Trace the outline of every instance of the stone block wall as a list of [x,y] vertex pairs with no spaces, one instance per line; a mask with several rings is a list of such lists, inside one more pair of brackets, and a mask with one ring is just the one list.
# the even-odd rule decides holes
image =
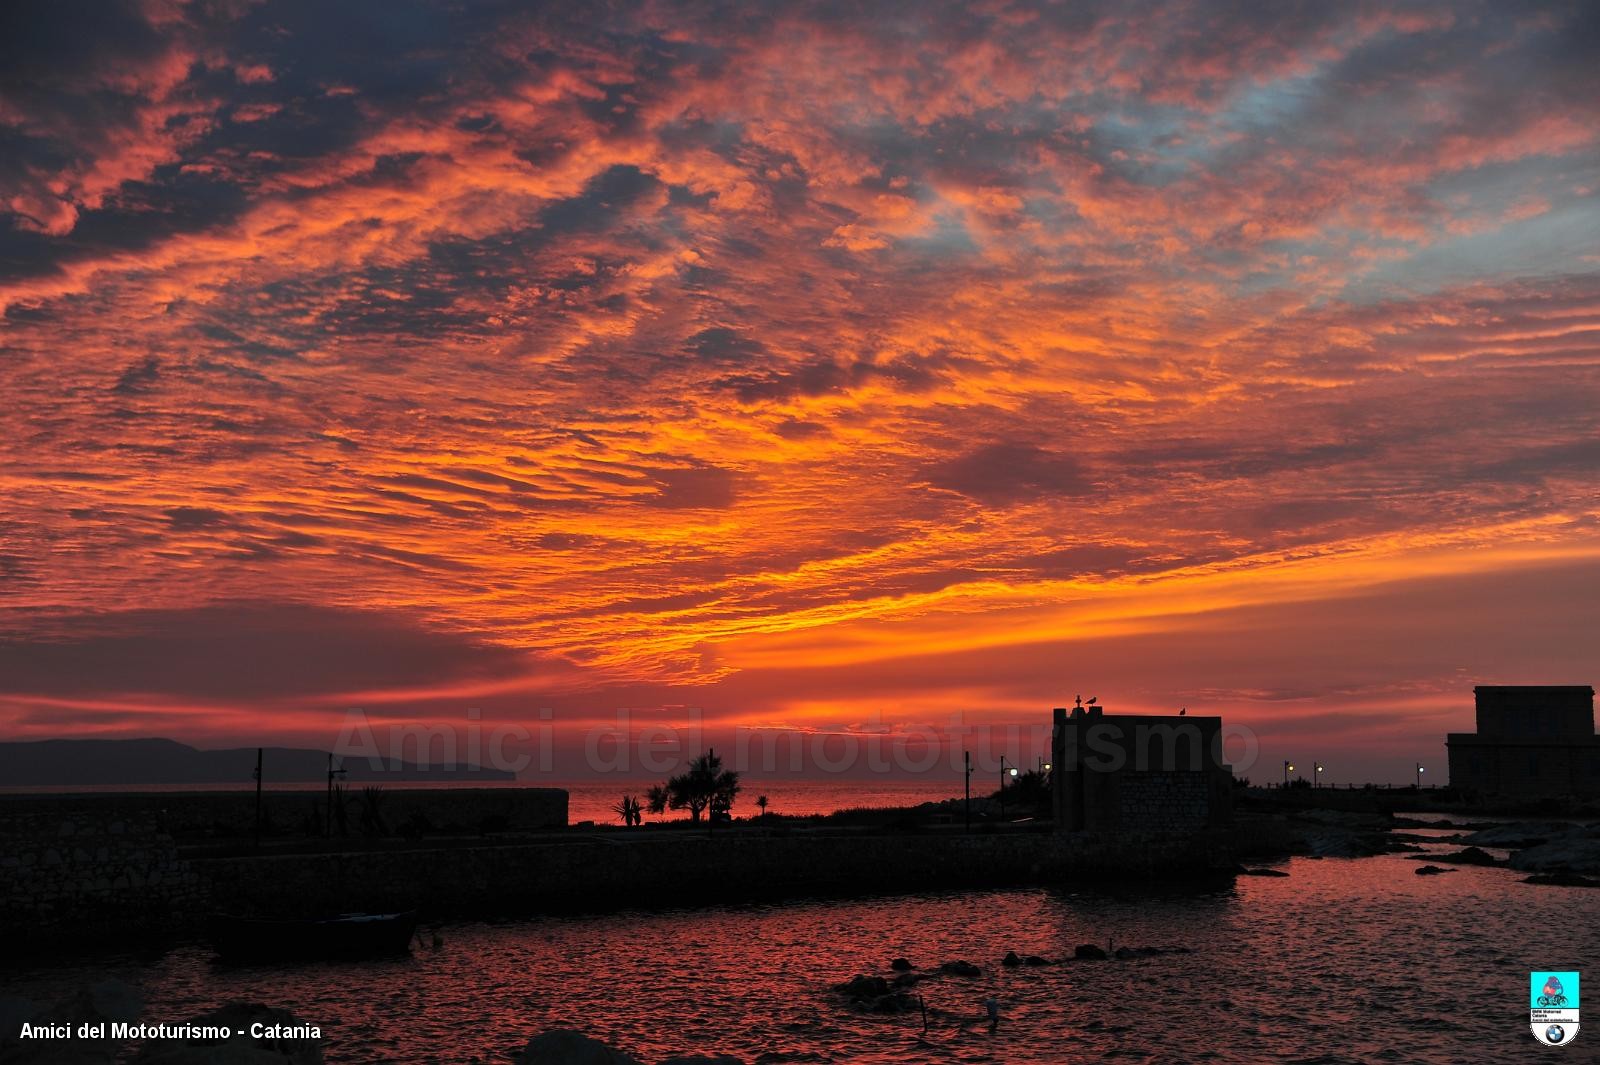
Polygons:
[[152,817],[61,815],[40,812],[12,814],[0,819],[0,927],[44,938],[65,929],[76,937],[134,924],[147,931],[184,923],[203,903],[203,887],[191,867],[179,858],[173,839],[160,830]]
[[1124,831],[1145,832],[1196,830],[1206,826],[1210,815],[1209,799],[1210,777],[1206,772],[1157,772],[1127,773],[1120,781],[1119,827]]

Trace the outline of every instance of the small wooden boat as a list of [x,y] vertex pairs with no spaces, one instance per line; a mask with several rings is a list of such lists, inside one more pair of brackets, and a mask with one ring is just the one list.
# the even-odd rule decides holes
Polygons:
[[210,940],[218,955],[229,961],[306,960],[337,958],[363,958],[406,953],[417,929],[416,911],[382,914],[354,913],[309,919],[275,919],[216,914],[209,919]]

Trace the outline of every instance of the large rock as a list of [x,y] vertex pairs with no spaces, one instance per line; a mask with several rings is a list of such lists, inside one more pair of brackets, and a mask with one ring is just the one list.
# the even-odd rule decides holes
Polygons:
[[1387,832],[1368,832],[1349,830],[1334,826],[1307,829],[1301,833],[1299,842],[1302,849],[1296,852],[1324,858],[1342,858],[1371,857],[1388,852],[1389,846]]
[[[323,1059],[320,1038],[288,1034],[288,1030],[301,1028],[307,1024],[288,1011],[251,1003],[230,1003],[210,1013],[190,1018],[184,1024],[228,1027],[234,1034],[227,1040],[181,1039],[159,1039],[145,1041],[133,1065],[321,1065]],[[250,1035],[251,1026],[258,1023],[266,1027],[284,1029],[285,1035],[256,1037]]]
[[1582,838],[1591,835],[1591,831],[1584,826],[1563,822],[1520,822],[1509,824],[1497,825],[1474,832],[1462,838],[1462,842],[1475,845],[1515,849],[1527,848],[1557,840]]
[[1095,944],[1081,944],[1074,949],[1074,958],[1078,960],[1108,960],[1107,951]]
[[58,1041],[20,1040],[22,1023],[66,1025],[74,1030],[79,1024],[137,1020],[142,1007],[140,992],[116,979],[107,979],[79,988],[47,1008],[20,998],[0,998],[0,1062],[38,1062],[42,1065],[96,1065],[115,1061],[125,1040],[72,1038]]
[[1508,863],[1512,869],[1531,872],[1568,872],[1586,874],[1600,873],[1600,839],[1586,838],[1569,838],[1555,841],[1517,851],[1511,855]]
[[941,972],[946,974],[967,977],[977,977],[982,975],[982,970],[976,965],[964,960],[945,961],[941,966]]
[[1573,887],[1600,888],[1600,879],[1594,879],[1577,874],[1563,872],[1535,874],[1523,879],[1524,883],[1539,885]]
[[834,987],[835,991],[850,998],[859,1000],[876,998],[889,993],[890,988],[886,979],[879,976],[859,975]]
[[570,1029],[555,1029],[531,1038],[515,1061],[519,1065],[640,1065],[637,1059],[614,1049],[603,1043]]
[[1428,860],[1449,864],[1488,867],[1500,866],[1506,864],[1474,845],[1456,852],[1425,855]]

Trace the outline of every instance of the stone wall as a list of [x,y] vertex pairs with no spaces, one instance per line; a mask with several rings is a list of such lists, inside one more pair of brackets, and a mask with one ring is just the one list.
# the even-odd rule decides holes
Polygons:
[[1451,734],[1448,752],[1449,785],[1487,796],[1600,796],[1600,739],[1546,743],[1519,741],[1497,742],[1469,734]]
[[1209,820],[1209,775],[1202,772],[1157,772],[1129,773],[1120,783],[1119,823],[1123,830],[1137,832],[1156,832],[1166,830],[1191,830],[1203,828]]
[[1223,832],[1232,824],[1232,768],[1223,760],[1222,723],[1220,717],[1165,715],[1117,715],[1104,713],[1098,706],[1053,710],[1051,775],[1053,819],[1060,832],[1085,830],[1113,835],[1200,827]]
[[102,815],[11,807],[0,821],[0,938],[17,949],[80,943],[98,945],[199,929],[205,913],[217,911],[274,916],[418,908],[428,919],[509,917],[630,907],[689,906],[816,895],[851,895],[1076,882],[1095,878],[1184,876],[1232,866],[1232,835],[1211,831],[1175,834],[1053,833],[1048,826],[976,833],[938,829],[918,833],[830,832],[742,826],[713,834],[679,827],[536,835],[517,841],[457,840],[407,844],[394,840],[372,849],[199,857],[207,848],[192,848],[182,860],[172,838],[151,816]]
[[[141,792],[11,795],[0,797],[0,823],[15,815],[67,818],[133,818],[150,820],[184,843],[205,839],[246,839],[254,835],[256,794],[252,791]],[[413,788],[382,786],[376,805],[391,833],[413,819],[435,833],[475,835],[487,832],[537,830],[567,825],[568,793],[563,789],[526,787],[476,788],[455,787]],[[263,793],[264,834],[269,838],[302,837],[319,833],[326,822],[326,793],[322,790],[268,790]],[[362,787],[356,784],[344,793],[345,821],[349,835],[361,835]]]
[[173,840],[149,817],[70,815],[40,811],[0,818],[0,926],[10,934],[47,938],[64,933],[78,938],[132,925],[151,931],[186,923],[203,902],[203,885],[188,863],[180,860]]
[[323,911],[420,909],[427,917],[524,915],[573,910],[603,910],[623,906],[695,905],[811,895],[889,893],[1033,883],[1066,883],[1087,878],[1187,875],[1232,865],[1231,835],[1211,833],[1177,836],[1130,836],[1119,839],[1041,832],[966,835],[958,832],[903,835],[771,835],[745,830],[709,837],[684,831],[640,832],[551,843],[331,854],[204,859],[193,862],[217,908],[269,916],[283,912],[286,904]]

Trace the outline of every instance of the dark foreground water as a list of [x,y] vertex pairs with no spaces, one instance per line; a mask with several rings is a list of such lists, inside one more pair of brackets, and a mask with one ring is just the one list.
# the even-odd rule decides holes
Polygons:
[[[1355,860],[1293,860],[1288,879],[1240,878],[1232,888],[1201,894],[1024,890],[826,902],[443,927],[443,948],[393,963],[220,969],[200,947],[177,949],[156,960],[41,970],[0,969],[9,991],[41,997],[109,972],[142,987],[149,1003],[144,1020],[178,1021],[229,999],[251,999],[285,1007],[324,1026],[330,1062],[507,1062],[530,1034],[559,1024],[579,1028],[649,1061],[691,1051],[732,1053],[752,1062],[977,1062],[1150,1061],[1438,1062],[1525,1061],[1537,1052],[1567,1060],[1600,1061],[1600,1013],[1572,1048],[1538,1048],[1527,1029],[1527,973],[1536,968],[1600,971],[1600,891],[1528,886],[1509,870],[1468,868],[1436,878],[1413,875],[1418,863],[1393,856]],[[934,1018],[924,1039],[919,1017],[854,1014],[828,989],[857,972],[882,973],[897,954],[926,967],[961,957],[983,966],[981,979],[942,977],[919,985]],[[1007,949],[1059,958],[1083,942],[1107,943],[1187,947],[1193,954],[1010,970],[997,964]],[[994,1035],[976,1021],[980,1000],[991,992],[1001,999],[1006,1019]]]

